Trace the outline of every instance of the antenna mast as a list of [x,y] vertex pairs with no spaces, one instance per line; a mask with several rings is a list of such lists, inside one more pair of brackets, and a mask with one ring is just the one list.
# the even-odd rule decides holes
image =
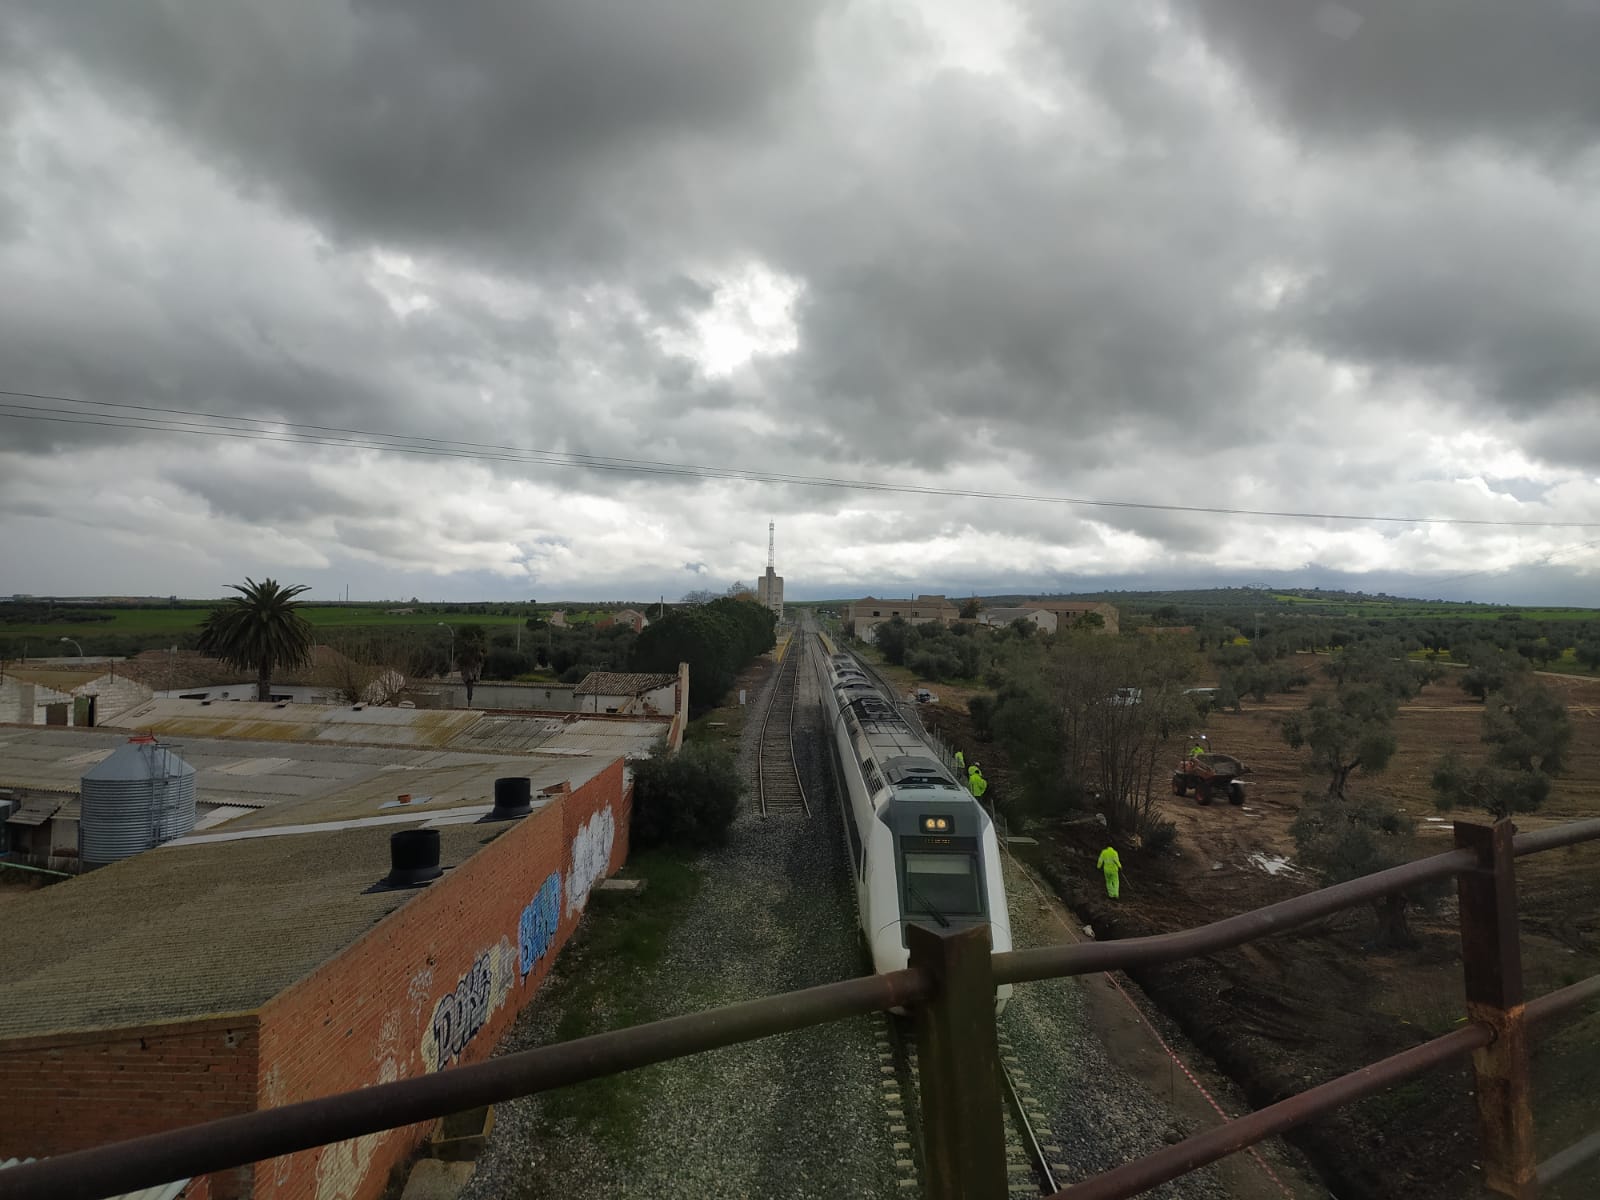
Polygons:
[[775,567],[775,542],[774,537],[775,523],[769,520],[769,543],[768,570],[769,574],[773,572]]

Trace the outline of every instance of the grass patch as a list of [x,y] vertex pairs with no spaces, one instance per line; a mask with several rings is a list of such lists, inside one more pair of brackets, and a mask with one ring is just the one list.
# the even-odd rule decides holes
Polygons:
[[[657,1019],[660,997],[651,979],[665,952],[670,935],[695,900],[702,877],[690,854],[662,849],[632,855],[622,875],[648,881],[643,897],[592,903],[578,937],[565,949],[560,976],[546,983],[551,994],[545,1000],[561,1012],[554,1031],[554,1040],[568,1040]],[[624,1147],[635,1137],[649,1103],[637,1071],[552,1091],[543,1097],[541,1121],[554,1134],[577,1128]]]
[[742,707],[736,703],[738,693],[734,692],[734,703],[709,710],[689,723],[685,728],[684,739],[685,744],[706,744],[725,749],[732,753],[737,752],[744,727],[752,717],[754,706],[754,695],[749,697],[751,702]]

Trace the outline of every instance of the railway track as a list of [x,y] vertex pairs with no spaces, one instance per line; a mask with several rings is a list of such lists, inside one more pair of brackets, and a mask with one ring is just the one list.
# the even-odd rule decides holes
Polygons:
[[804,634],[798,631],[792,637],[779,665],[779,675],[772,686],[760,733],[757,776],[757,798],[763,817],[791,812],[810,816],[810,806],[799,774],[793,741],[795,715],[798,697],[800,664],[804,654]]
[[[1012,1044],[1002,1030],[999,1041],[1006,1121],[1005,1130],[1008,1193],[1013,1197],[1053,1195],[1060,1189],[1058,1178],[1066,1174],[1060,1147],[1056,1145],[1046,1116],[1038,1110]],[[902,1172],[902,1186],[908,1189],[923,1165],[921,1150],[920,1089],[917,1049],[913,1031],[904,1018],[886,1017],[883,1037],[885,1073],[893,1066],[893,1101],[899,1101],[902,1095],[910,1098],[890,1115],[903,1116],[896,1151],[903,1156],[895,1163]]]

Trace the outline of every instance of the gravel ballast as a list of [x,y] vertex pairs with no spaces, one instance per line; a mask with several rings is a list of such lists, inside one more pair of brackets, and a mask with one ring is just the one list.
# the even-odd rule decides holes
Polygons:
[[[640,1090],[645,1114],[624,1145],[601,1129],[551,1136],[536,1096],[498,1107],[496,1129],[464,1200],[518,1197],[650,1196],[695,1198],[727,1196],[822,1197],[896,1195],[894,1153],[880,1090],[872,1022],[862,1017],[658,1065],[628,1078]],[[673,933],[650,986],[660,1018],[851,977],[862,972],[837,812],[828,790],[818,726],[816,680],[802,662],[798,747],[814,816],[760,817],[752,794],[732,829],[728,846],[701,857],[702,886],[691,911]],[[534,1002],[500,1050],[519,1050],[555,1039],[556,1005]],[[778,676],[773,670],[757,696],[739,748],[739,766],[753,787],[761,707]]]

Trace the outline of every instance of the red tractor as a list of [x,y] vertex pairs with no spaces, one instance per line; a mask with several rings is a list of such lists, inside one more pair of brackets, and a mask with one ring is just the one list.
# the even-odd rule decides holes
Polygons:
[[1225,794],[1230,803],[1237,806],[1246,802],[1245,784],[1239,777],[1249,773],[1249,768],[1233,757],[1210,752],[1202,740],[1179,765],[1172,775],[1173,794],[1184,798],[1192,789],[1198,803],[1203,806],[1208,805],[1219,795]]

